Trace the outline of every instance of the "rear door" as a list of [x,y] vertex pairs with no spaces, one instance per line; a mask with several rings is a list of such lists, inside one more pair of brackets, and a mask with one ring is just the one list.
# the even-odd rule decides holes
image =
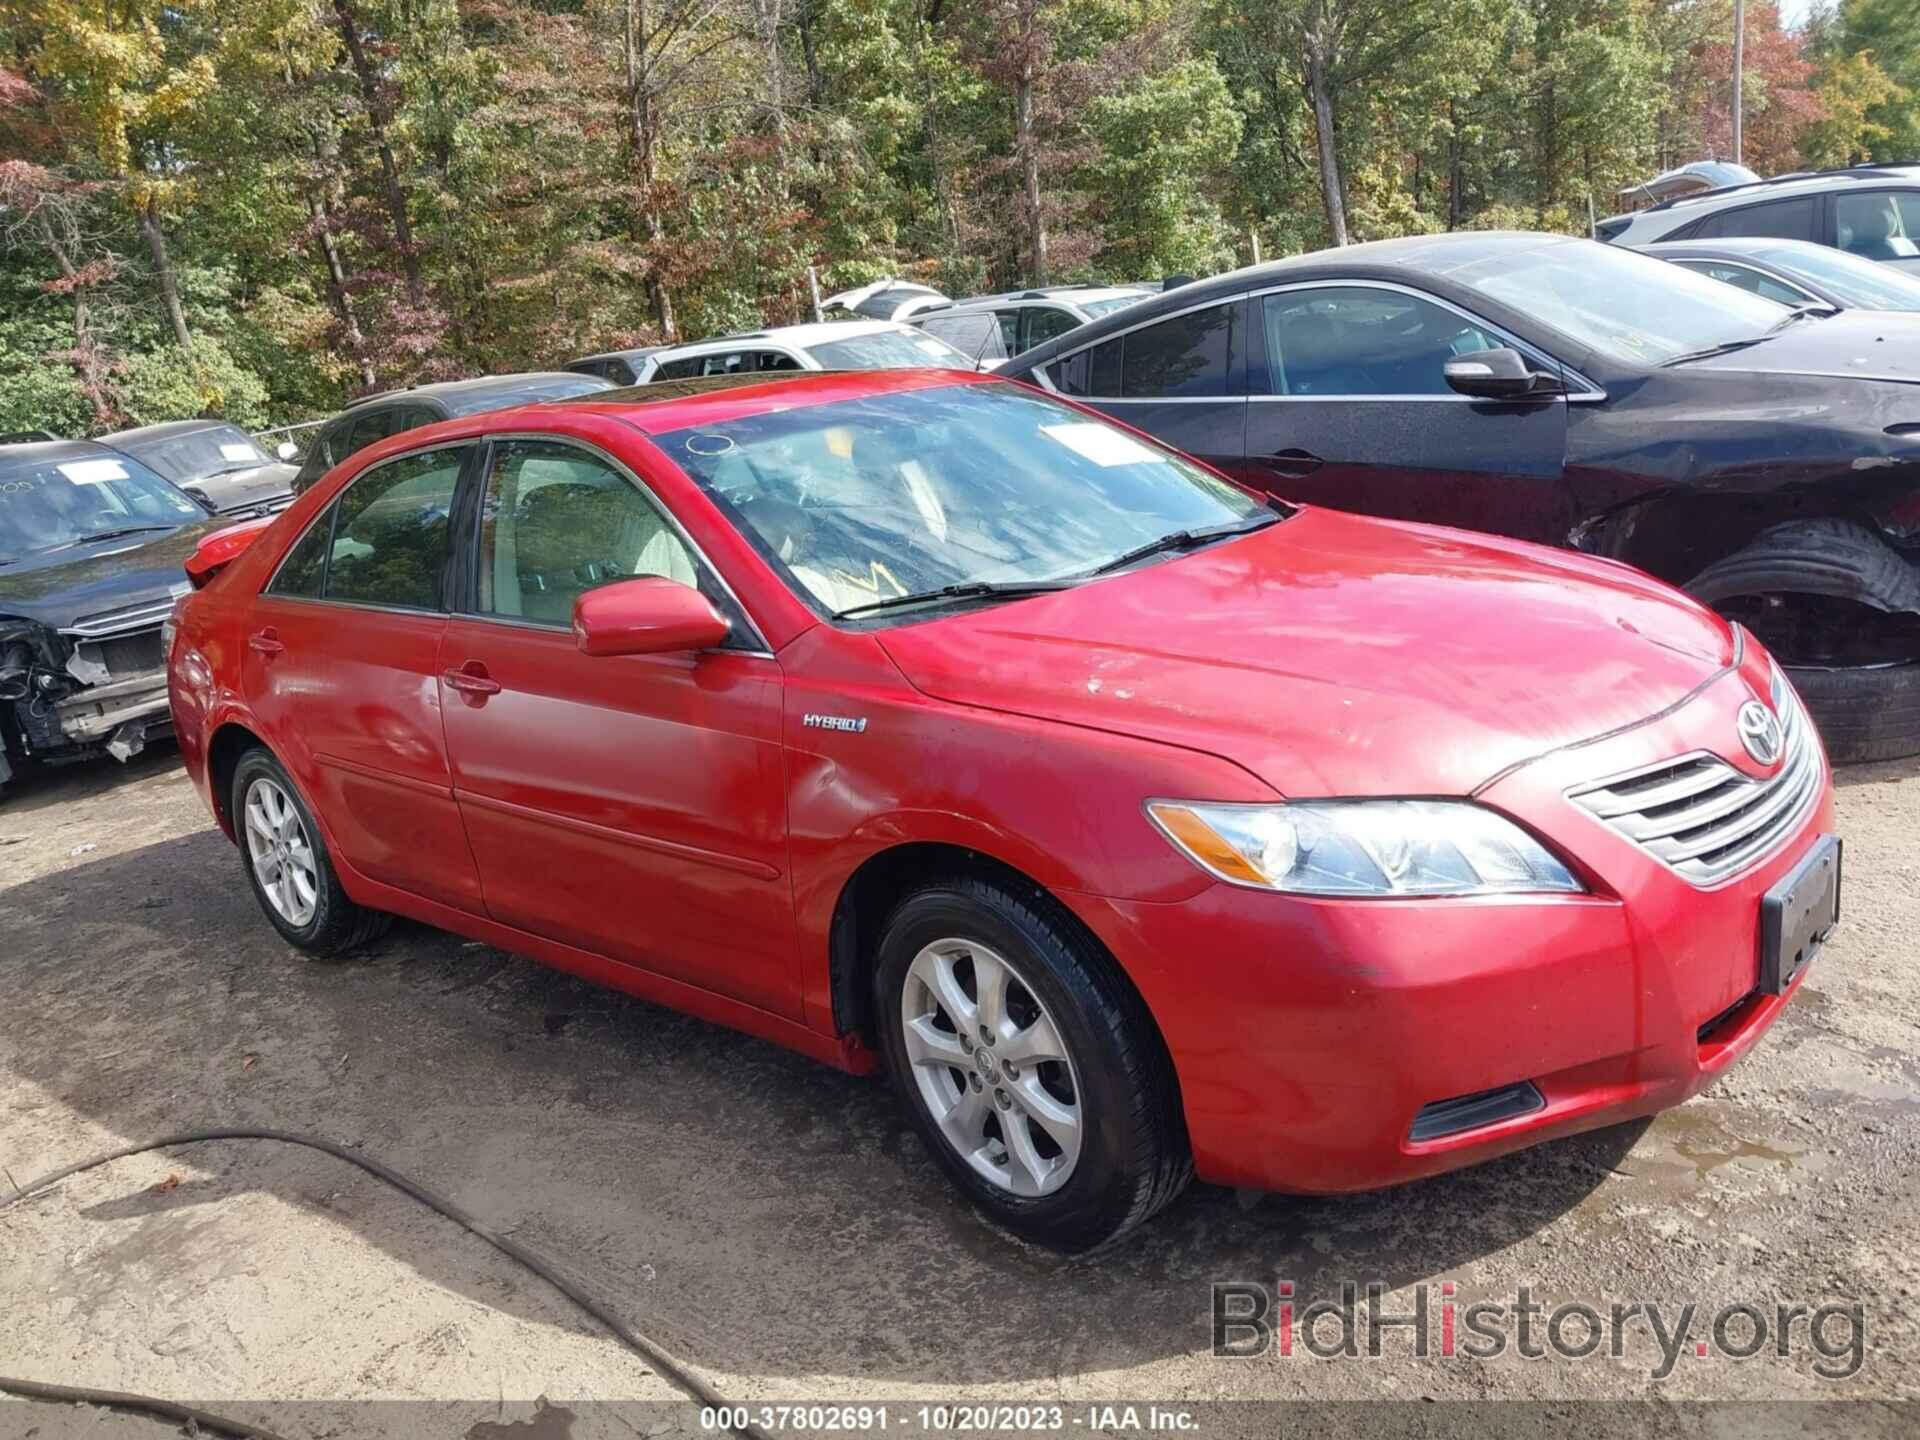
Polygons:
[[1059,393],[1078,399],[1232,474],[1244,469],[1247,417],[1247,300],[1242,297],[1201,306],[1133,328],[1101,343],[1062,357],[1046,366],[1047,378]]
[[331,834],[343,861],[369,879],[463,910],[480,911],[479,879],[453,797],[437,675],[451,556],[451,522],[463,468],[476,447],[465,441],[383,461],[356,478],[309,527],[253,606],[242,669],[243,690],[262,729]]
[[[1284,288],[1254,296],[1253,368],[1244,460],[1234,471],[1241,480],[1288,498],[1386,517],[1450,524],[1552,543],[1564,543],[1573,508],[1563,482],[1567,423],[1565,398],[1516,403],[1475,400],[1447,386],[1442,366],[1456,356],[1517,342],[1450,304],[1395,284],[1326,282]],[[1551,358],[1520,346],[1538,368],[1561,374]]]

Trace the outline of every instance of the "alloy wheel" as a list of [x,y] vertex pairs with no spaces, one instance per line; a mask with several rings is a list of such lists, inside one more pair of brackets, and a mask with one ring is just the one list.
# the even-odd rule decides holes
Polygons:
[[1030,1198],[1054,1193],[1070,1179],[1081,1150],[1085,1125],[1078,1077],[1062,1033],[1038,996],[1007,958],[976,941],[957,939],[936,940],[922,948],[908,967],[902,991],[900,1023],[917,1090],[944,1138],[978,1175],[1013,1195]]
[[270,905],[283,921],[299,930],[313,921],[318,902],[319,876],[313,845],[299,812],[285,791],[273,779],[257,778],[248,788],[243,813],[248,854],[257,880]]

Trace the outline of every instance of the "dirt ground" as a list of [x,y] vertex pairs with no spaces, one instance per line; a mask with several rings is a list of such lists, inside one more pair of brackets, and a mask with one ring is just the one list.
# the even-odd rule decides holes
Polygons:
[[[1920,763],[1868,767],[1843,775],[1840,808],[1847,862],[1843,928],[1760,1050],[1704,1096],[1661,1117],[1385,1194],[1306,1201],[1197,1187],[1114,1252],[1070,1262],[1023,1247],[982,1224],[948,1189],[879,1086],[439,932],[403,925],[358,959],[314,964],[279,944],[168,749],[132,763],[82,768],[17,785],[0,804],[0,1166],[16,1185],[97,1150],[189,1127],[251,1125],[319,1132],[400,1169],[555,1261],[680,1355],[730,1400],[891,1400],[900,1419],[923,1400],[1058,1401],[1071,1428],[1123,1430],[1089,1403],[1304,1399],[1539,1400],[1554,1434],[1606,1410],[1573,1402],[1657,1397],[1644,1433],[1748,1433],[1757,1428],[1677,1401],[1920,1400],[1920,1190]],[[590,1319],[502,1255],[355,1169],[313,1152],[236,1141],[128,1159],[0,1212],[0,1373],[166,1395],[269,1424],[283,1436],[422,1434],[531,1439],[698,1431],[699,1415]],[[1636,1330],[1619,1358],[1423,1357],[1390,1332],[1381,1358],[1215,1357],[1209,1350],[1212,1281],[1291,1282],[1302,1299],[1379,1279],[1397,1313],[1422,1283],[1455,1285],[1454,1300],[1640,1301],[1861,1306],[1865,1336],[1857,1374],[1823,1379],[1814,1352],[1682,1355],[1662,1379],[1657,1339]],[[153,1421],[0,1399],[0,1434],[169,1434]],[[1915,1434],[1916,1411],[1884,1402],[1847,1412],[1853,1434]],[[1271,1434],[1271,1414],[1219,1408],[1202,1429]]]

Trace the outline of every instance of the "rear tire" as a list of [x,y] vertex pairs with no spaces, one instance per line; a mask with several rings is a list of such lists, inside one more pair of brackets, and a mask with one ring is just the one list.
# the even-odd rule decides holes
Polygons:
[[[1694,597],[1717,608],[1754,596],[1820,596],[1894,614],[1920,610],[1920,572],[1868,527],[1849,520],[1823,519],[1785,523],[1763,532],[1749,546],[1710,565],[1684,587]],[[1892,664],[1837,666],[1792,663],[1797,657],[1761,633],[1799,692],[1833,762],[1841,764],[1900,758],[1920,753],[1920,654]]]
[[320,829],[283,766],[265,747],[256,746],[240,757],[233,775],[230,804],[243,871],[265,915],[288,943],[315,957],[333,957],[366,945],[390,927],[392,916],[360,906],[348,897],[331,862]]
[[933,883],[902,900],[883,927],[873,985],[873,1014],[893,1086],[933,1157],[975,1205],[1008,1231],[1050,1248],[1077,1254],[1110,1242],[1152,1217],[1185,1187],[1192,1172],[1175,1077],[1144,1004],[1107,958],[1042,891],[1020,893],[988,880],[958,877]]

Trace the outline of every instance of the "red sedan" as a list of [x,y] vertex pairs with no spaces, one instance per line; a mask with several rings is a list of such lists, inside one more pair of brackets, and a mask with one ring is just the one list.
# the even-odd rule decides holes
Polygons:
[[1826,757],[1791,688],[1751,636],[1628,567],[1498,539],[1256,499],[1178,454],[1048,395],[978,376],[923,371],[686,382],[444,422],[360,451],[264,528],[203,544],[171,640],[172,707],[184,757],[274,927],[301,950],[339,951],[404,914],[782,1043],[854,1072],[884,1067],[934,1155],[994,1220],[1062,1249],[1095,1246],[1154,1214],[1188,1178],[1313,1193],[1382,1186],[1675,1105],[1733,1063],[1777,1017],[1838,914],[1839,858]]

